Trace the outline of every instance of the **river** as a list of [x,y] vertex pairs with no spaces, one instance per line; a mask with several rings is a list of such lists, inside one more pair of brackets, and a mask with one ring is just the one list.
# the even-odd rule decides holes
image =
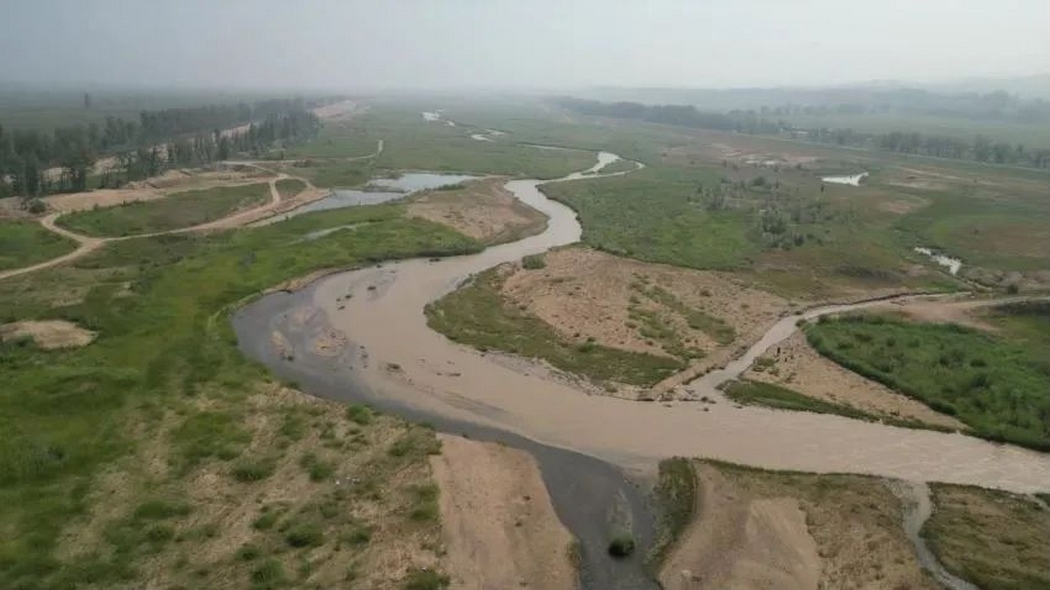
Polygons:
[[[943,481],[1028,492],[1045,489],[1050,477],[1050,456],[957,434],[900,428],[828,415],[719,404],[639,402],[588,394],[534,364],[454,344],[427,327],[423,307],[482,270],[580,240],[581,228],[572,209],[546,198],[538,188],[545,181],[516,179],[505,185],[516,197],[551,218],[543,234],[486,249],[481,253],[433,261],[416,259],[330,275],[293,294],[278,293],[264,297],[235,314],[234,324],[242,350],[311,393],[342,400],[365,401],[407,418],[428,421],[441,430],[505,441],[535,452],[560,518],[584,543],[584,588],[652,588],[636,557],[619,563],[603,555],[601,515],[610,512],[613,500],[631,507],[643,551],[651,535],[652,518],[632,481],[652,481],[658,461],[673,456],[708,457],[767,468],[820,472],[862,473],[914,481]],[[700,394],[716,395],[716,385],[735,377],[759,354],[794,333],[799,315],[781,319],[742,358],[687,385]],[[337,358],[317,354],[313,344],[330,329],[345,334],[349,344]],[[278,331],[295,346],[295,362],[282,361],[269,336]],[[550,183],[602,176],[590,173],[619,158],[603,151],[596,166]],[[858,308],[864,304],[809,310],[804,317]]]

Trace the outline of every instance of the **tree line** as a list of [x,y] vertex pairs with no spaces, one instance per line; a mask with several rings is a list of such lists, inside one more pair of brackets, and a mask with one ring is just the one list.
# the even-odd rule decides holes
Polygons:
[[891,152],[1045,169],[1050,168],[1050,148],[1031,149],[1022,144],[997,142],[978,134],[971,140],[956,137],[908,132],[867,133],[848,129],[814,128],[810,129],[795,127],[783,120],[768,118],[753,110],[737,110],[726,113],[703,112],[689,105],[647,105],[629,102],[608,103],[570,98],[556,99],[558,106],[582,114],[636,120],[670,125],[754,134],[785,135],[795,138],[843,146],[876,149]]
[[[275,99],[249,104],[244,103],[141,111],[138,121],[107,117],[104,124],[91,124],[58,128],[51,131],[0,129],[0,197],[16,195],[31,199],[55,193],[86,190],[97,161],[104,156],[115,156],[118,165],[102,170],[97,187],[118,187],[127,181],[138,180],[158,174],[170,167],[186,167],[224,160],[236,154],[258,154],[278,144],[285,145],[313,139],[322,125],[303,99]],[[237,127],[244,127],[236,131],[222,131]]]

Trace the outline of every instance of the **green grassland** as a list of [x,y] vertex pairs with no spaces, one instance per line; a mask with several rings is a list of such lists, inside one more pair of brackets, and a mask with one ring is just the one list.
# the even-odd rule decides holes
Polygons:
[[810,344],[823,355],[845,367],[921,401],[937,411],[956,416],[978,435],[994,440],[1006,441],[1042,450],[1050,450],[1050,400],[1044,392],[1050,391],[1050,365],[1044,355],[1010,340],[952,324],[917,324],[877,315],[852,315],[839,318],[825,318],[807,327],[805,332]]
[[34,221],[1,221],[0,226],[0,270],[4,270],[28,266],[72,252],[75,248],[75,243],[44,228]]
[[57,223],[66,228],[86,235],[115,237],[158,232],[194,226],[223,218],[237,211],[260,206],[270,199],[269,185],[264,183],[250,185],[223,187],[175,193],[164,198],[152,201],[134,202],[118,206],[71,213],[60,217]]
[[584,243],[617,255],[695,268],[743,271],[768,289],[793,297],[831,298],[839,286],[868,289],[899,287],[921,289],[954,287],[954,281],[937,272],[913,276],[901,270],[911,261],[922,263],[900,240],[896,215],[882,211],[881,204],[895,197],[882,188],[824,187],[813,172],[792,169],[776,171],[755,167],[726,168],[701,163],[685,166],[657,165],[626,176],[544,185],[541,189],[551,198],[564,202],[580,214]]
[[502,281],[496,271],[488,271],[476,277],[472,283],[427,306],[426,313],[429,326],[454,341],[473,346],[482,350],[495,350],[546,361],[556,368],[600,382],[611,381],[635,385],[652,385],[684,367],[678,360],[606,347],[590,341],[580,344],[567,343],[549,324],[503,301],[500,295]]
[[1050,568],[1047,557],[1050,553],[1050,511],[1036,503],[1032,498],[1006,492],[973,487],[934,483],[930,485],[935,510],[923,528],[922,535],[927,539],[931,549],[948,570],[985,590],[1022,590],[1050,587]]
[[276,181],[275,185],[282,199],[289,199],[294,197],[304,190],[306,188],[306,184],[301,180],[296,178],[287,178]]
[[[96,342],[82,349],[46,352],[24,341],[0,344],[4,383],[0,396],[0,501],[8,508],[1,512],[0,586],[7,588],[65,588],[87,583],[100,587],[139,584],[159,559],[189,576],[191,586],[214,586],[224,582],[181,561],[178,538],[197,525],[184,509],[160,510],[147,503],[155,491],[190,501],[186,488],[205,470],[229,471],[238,481],[255,482],[284,460],[283,450],[248,430],[257,392],[267,382],[262,370],[241,356],[225,317],[228,307],[267,287],[323,267],[360,265],[388,259],[465,253],[479,250],[479,244],[438,224],[404,217],[400,207],[367,207],[303,215],[283,223],[207,236],[163,236],[115,242],[75,264],[8,279],[0,284],[0,321],[61,318],[100,333]],[[118,468],[149,470],[143,454],[158,446],[164,450],[164,476],[145,474],[116,505],[105,495],[104,474]],[[100,511],[113,519],[106,531],[71,558],[62,535],[71,522],[92,521]],[[296,573],[296,552],[273,557],[286,565],[267,569],[282,580],[305,579],[309,573]],[[356,232],[337,232],[305,243],[299,239],[305,232],[365,221]],[[298,535],[286,530],[291,546],[319,543],[315,528]],[[278,457],[257,456],[248,449],[272,449]],[[304,512],[304,523],[324,515]],[[224,584],[250,585],[239,577]]]
[[285,166],[285,171],[292,175],[298,176],[308,180],[316,186],[324,188],[350,188],[362,186],[371,179],[374,168],[372,159],[351,161],[336,159],[323,160],[307,159],[294,161],[290,166]]

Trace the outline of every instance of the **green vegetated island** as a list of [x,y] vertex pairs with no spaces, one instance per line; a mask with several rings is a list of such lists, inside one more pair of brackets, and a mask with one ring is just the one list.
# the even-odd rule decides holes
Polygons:
[[[565,101],[512,107],[485,101],[456,102],[456,127],[426,123],[420,103],[380,103],[352,118],[322,124],[305,100],[212,106],[178,105],[86,123],[78,131],[4,130],[0,137],[1,189],[27,203],[58,192],[114,185],[241,156],[322,187],[363,187],[376,173],[423,170],[552,179],[593,165],[593,149],[607,149],[646,165],[628,175],[545,185],[544,193],[578,211],[584,244],[527,259],[521,265],[489,271],[426,309],[430,325],[459,343],[540,359],[615,394],[622,384],[643,390],[689,370],[702,374],[761,332],[751,317],[774,318],[791,306],[855,299],[892,292],[978,290],[990,297],[1043,293],[1050,234],[1017,231],[1050,221],[1039,163],[1003,160],[1029,169],[995,167],[996,157],[935,160],[877,146],[860,151],[787,140],[760,125],[742,136],[706,122],[617,113]],[[175,586],[441,588],[449,585],[437,488],[427,458],[442,451],[433,431],[367,410],[309,399],[241,356],[226,316],[257,293],[318,270],[477,252],[484,247],[455,212],[436,222],[412,212],[412,203],[354,207],[299,215],[272,225],[190,234],[133,237],[213,221],[270,198],[266,181],[174,193],[156,200],[61,215],[58,224],[82,235],[123,237],[68,263],[0,281],[0,324],[58,321],[92,333],[93,342],[79,348],[46,346],[43,335],[21,332],[0,342],[5,385],[0,402],[0,524],[9,538],[0,548],[0,587],[134,587],[149,581]],[[1050,439],[1048,306],[1018,301],[972,312],[993,331],[933,323],[901,313],[830,318],[804,328],[817,357],[960,420],[973,434],[1045,450]],[[806,558],[836,564],[832,585],[858,584],[884,577],[928,587],[899,525],[903,507],[881,479],[770,472],[677,458],[663,465],[655,494],[665,508],[662,547],[650,557],[655,571],[692,564],[690,536],[721,522],[705,501],[735,489],[739,509],[783,513],[815,551]],[[933,486],[934,517],[923,530],[946,568],[986,588],[1040,587],[1049,583],[1050,519],[1045,500],[983,489]],[[71,251],[73,245],[27,218],[0,224],[0,269],[23,267]],[[768,405],[867,416],[847,395],[831,403],[786,382]],[[588,326],[567,328],[547,315],[599,293],[610,311]],[[848,538],[859,550],[833,554],[827,550],[849,530],[845,514],[861,514],[865,538]],[[965,266],[954,276],[914,247],[962,256]],[[539,308],[528,295],[547,289],[573,293]],[[469,137],[480,129],[500,129],[513,139],[484,142]],[[858,187],[833,184],[822,178],[868,172]],[[297,195],[306,183],[291,178],[275,184],[282,195]],[[118,162],[93,181],[93,163],[108,153]],[[50,146],[33,154],[8,147],[34,141]],[[875,563],[885,557],[898,565],[888,573]],[[227,136],[213,131],[242,125],[249,128]],[[558,106],[574,113],[571,122],[556,116]],[[57,181],[42,172],[49,166],[62,169]],[[873,537],[883,549],[863,557]],[[410,556],[391,567],[388,555]]]

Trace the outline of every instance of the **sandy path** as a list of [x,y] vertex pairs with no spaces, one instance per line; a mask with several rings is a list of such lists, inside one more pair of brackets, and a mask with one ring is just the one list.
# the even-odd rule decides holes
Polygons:
[[430,458],[434,476],[440,487],[440,510],[453,589],[479,590],[526,587],[556,590],[573,590],[576,584],[576,572],[567,555],[572,538],[555,513],[535,460],[525,452],[493,443],[478,442],[455,436],[439,435],[443,453]]

